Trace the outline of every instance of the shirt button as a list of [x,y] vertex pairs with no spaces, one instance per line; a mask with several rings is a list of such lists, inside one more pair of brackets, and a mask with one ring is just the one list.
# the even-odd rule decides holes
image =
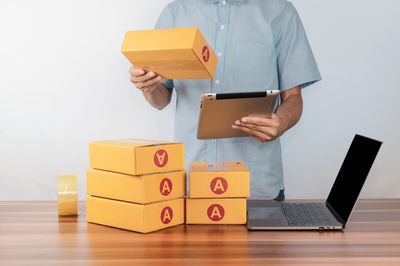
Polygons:
[[220,53],[219,51],[217,55],[219,56],[217,57],[219,57],[223,56],[222,55],[221,51]]
[[215,84],[217,84],[218,85],[220,81],[219,80],[215,80]]
[[222,31],[223,30],[225,29],[225,25],[221,25],[220,27]]

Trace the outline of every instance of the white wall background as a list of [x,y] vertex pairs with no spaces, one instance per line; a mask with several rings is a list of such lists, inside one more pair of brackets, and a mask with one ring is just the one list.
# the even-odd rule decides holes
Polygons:
[[[130,137],[173,140],[174,105],[171,105],[161,112],[151,108],[129,81],[129,64],[119,51],[125,31],[152,28],[160,12],[169,0],[142,1],[138,0],[61,0],[1,0],[0,5],[0,200],[56,200],[56,177],[59,172],[74,172],[79,174],[79,196],[82,201],[85,196],[85,171],[88,167],[88,141]],[[329,190],[355,133],[359,133],[382,140],[384,144],[363,190],[362,197],[400,197],[400,118],[400,15],[400,0],[375,1],[369,0],[293,0],[303,20],[324,80],[304,91],[304,112],[301,122],[283,137],[286,191],[288,198],[324,198]]]

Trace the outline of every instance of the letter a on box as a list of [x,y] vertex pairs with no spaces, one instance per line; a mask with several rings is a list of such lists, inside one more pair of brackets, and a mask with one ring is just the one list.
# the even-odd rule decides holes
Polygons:
[[159,167],[163,167],[167,164],[168,160],[168,155],[166,151],[164,150],[159,150],[155,153],[154,158],[154,163]]
[[161,220],[163,224],[167,224],[170,223],[173,217],[173,212],[171,208],[169,207],[165,207],[161,212]]

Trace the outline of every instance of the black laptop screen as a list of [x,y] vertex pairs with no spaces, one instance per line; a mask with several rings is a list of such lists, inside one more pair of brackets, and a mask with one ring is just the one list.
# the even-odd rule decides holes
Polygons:
[[382,143],[378,141],[358,135],[356,135],[350,147],[331,190],[327,200],[327,205],[331,205],[329,207],[333,208],[336,214],[340,216],[344,223],[346,223],[355,204],[364,183]]

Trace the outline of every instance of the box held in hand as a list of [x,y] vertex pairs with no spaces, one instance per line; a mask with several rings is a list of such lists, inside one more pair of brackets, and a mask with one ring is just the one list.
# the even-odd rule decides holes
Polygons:
[[143,69],[147,71],[152,71],[167,79],[213,79],[217,63],[217,57],[198,28],[192,27],[190,28],[181,28],[133,31],[128,31],[125,36],[121,51],[130,62],[137,68]]

